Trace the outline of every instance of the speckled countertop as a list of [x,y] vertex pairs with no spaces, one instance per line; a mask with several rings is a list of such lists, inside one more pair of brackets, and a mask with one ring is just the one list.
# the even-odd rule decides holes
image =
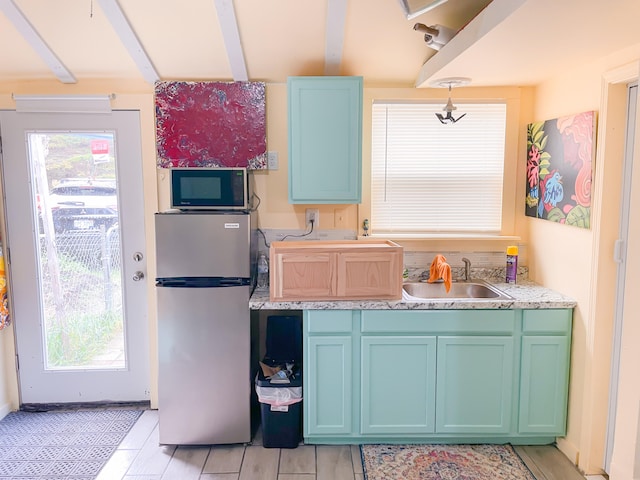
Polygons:
[[538,309],[571,308],[576,307],[576,300],[547,288],[535,284],[531,282],[522,282],[518,284],[493,283],[494,286],[511,297],[511,299],[451,299],[443,298],[423,300],[414,300],[404,299],[391,301],[385,300],[329,301],[302,301],[270,302],[268,289],[256,289],[250,300],[250,309],[255,310],[335,310],[341,309],[352,310],[401,310],[456,309]]

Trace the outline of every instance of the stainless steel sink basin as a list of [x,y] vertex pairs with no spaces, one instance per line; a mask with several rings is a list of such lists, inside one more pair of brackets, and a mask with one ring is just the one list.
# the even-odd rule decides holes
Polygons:
[[446,292],[444,283],[407,282],[403,286],[404,292],[410,297],[417,299],[436,299],[440,298],[455,299],[511,299],[511,297],[488,283],[478,280],[474,280],[467,282],[452,282],[450,292]]

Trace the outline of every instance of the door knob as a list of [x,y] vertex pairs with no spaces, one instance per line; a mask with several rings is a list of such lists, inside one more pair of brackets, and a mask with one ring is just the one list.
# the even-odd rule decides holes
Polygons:
[[134,273],[133,277],[132,277],[134,281],[139,281],[143,279],[144,277],[144,273],[140,271],[138,271]]

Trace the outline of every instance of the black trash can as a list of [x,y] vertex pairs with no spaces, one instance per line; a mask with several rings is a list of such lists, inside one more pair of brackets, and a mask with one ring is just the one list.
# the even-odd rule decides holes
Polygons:
[[298,378],[291,378],[289,384],[274,384],[259,371],[256,381],[256,389],[260,404],[263,440],[263,447],[268,448],[296,448],[301,440],[302,396],[302,376],[298,374]]
[[301,421],[302,417],[302,325],[300,316],[269,316],[267,320],[266,339],[266,352],[262,363],[271,367],[281,367],[285,372],[287,365],[290,369],[287,375],[266,378],[261,367],[256,378],[256,390],[260,404],[263,438],[263,447],[268,448],[296,448],[302,439]]

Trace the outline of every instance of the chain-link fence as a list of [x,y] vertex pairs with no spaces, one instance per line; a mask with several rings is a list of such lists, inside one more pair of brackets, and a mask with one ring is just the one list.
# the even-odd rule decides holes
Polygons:
[[122,331],[122,285],[119,229],[117,225],[108,229],[68,232],[56,235],[53,242],[48,242],[42,234],[40,258],[42,277],[42,294],[46,331],[48,362],[54,366],[87,365],[93,356],[100,353],[112,339],[114,334]]

